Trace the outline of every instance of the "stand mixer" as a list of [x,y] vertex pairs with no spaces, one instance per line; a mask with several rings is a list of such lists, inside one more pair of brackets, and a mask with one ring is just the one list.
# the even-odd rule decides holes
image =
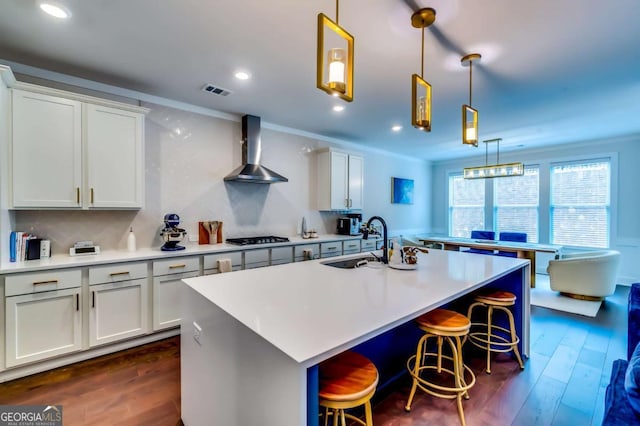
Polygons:
[[176,214],[171,213],[169,214],[165,214],[164,219],[165,227],[161,230],[160,234],[163,238],[164,244],[161,248],[162,251],[176,251],[183,250],[186,248],[177,244],[183,240],[187,233],[184,229],[177,227],[180,222],[180,217]]

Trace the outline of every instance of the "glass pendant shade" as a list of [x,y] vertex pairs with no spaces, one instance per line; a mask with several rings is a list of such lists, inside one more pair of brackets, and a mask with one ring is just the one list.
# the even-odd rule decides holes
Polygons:
[[463,138],[463,144],[467,144],[471,145],[478,146],[478,111],[471,107],[466,104],[462,106],[462,116]]
[[353,101],[353,65],[354,37],[321,12],[318,16],[317,55],[317,87],[329,94],[349,102]]
[[431,85],[416,74],[412,74],[412,125],[414,127],[427,132],[431,131]]

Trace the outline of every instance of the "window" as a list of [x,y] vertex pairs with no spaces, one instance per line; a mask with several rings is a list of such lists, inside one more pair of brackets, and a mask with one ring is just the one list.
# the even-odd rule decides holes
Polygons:
[[609,246],[610,215],[610,159],[604,159],[578,163],[555,164],[550,167],[550,204],[551,240],[552,244],[605,248]]
[[483,179],[465,180],[461,174],[454,174],[449,176],[449,236],[469,238],[472,229],[484,230],[484,216],[485,184]]
[[527,234],[527,242],[538,243],[539,190],[539,166],[526,166],[523,176],[493,178],[494,192],[494,228],[497,237],[501,231],[516,232],[523,232]]

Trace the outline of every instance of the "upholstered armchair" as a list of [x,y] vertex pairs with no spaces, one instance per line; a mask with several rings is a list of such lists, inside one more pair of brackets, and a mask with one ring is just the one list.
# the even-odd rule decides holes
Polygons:
[[550,278],[550,289],[571,297],[590,300],[601,300],[614,293],[616,285],[620,259],[620,252],[613,250],[596,251],[566,254],[559,259],[549,261],[547,271]]

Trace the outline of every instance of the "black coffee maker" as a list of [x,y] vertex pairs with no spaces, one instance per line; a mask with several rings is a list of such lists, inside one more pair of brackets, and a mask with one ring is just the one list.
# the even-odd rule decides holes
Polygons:
[[343,217],[338,218],[337,225],[337,233],[343,235],[357,235],[362,234],[360,230],[362,218],[362,214],[358,213],[350,213]]

